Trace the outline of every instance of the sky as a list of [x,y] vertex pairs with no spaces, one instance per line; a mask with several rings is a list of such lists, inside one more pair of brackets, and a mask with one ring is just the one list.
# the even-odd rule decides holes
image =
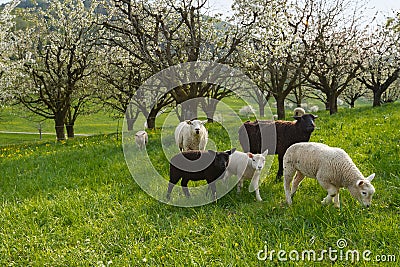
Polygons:
[[[383,23],[385,16],[392,15],[392,10],[400,10],[400,0],[369,0],[368,5],[369,8],[366,9],[368,16],[372,18],[378,10],[379,12],[378,20],[382,21]],[[209,0],[209,6],[213,12],[218,13],[228,13],[232,4],[233,0]],[[0,0],[0,4],[11,1],[9,0]]]
[[[377,15],[378,22],[385,22],[385,17],[389,16],[393,16],[393,11],[400,10],[400,0],[365,0],[368,1],[366,11],[365,9],[366,14],[364,14],[372,19],[378,11],[378,17]],[[209,0],[209,7],[216,13],[225,13],[229,12],[231,6],[234,0]]]

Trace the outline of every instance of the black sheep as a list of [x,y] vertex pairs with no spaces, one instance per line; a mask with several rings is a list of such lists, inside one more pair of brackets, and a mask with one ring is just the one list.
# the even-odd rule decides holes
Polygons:
[[185,151],[173,156],[170,162],[170,177],[167,195],[168,201],[173,188],[182,177],[181,186],[186,197],[191,197],[187,185],[190,180],[195,181],[206,180],[212,191],[213,197],[216,198],[216,190],[215,181],[223,175],[229,162],[229,155],[233,153],[237,149],[234,149],[223,152],[216,152],[211,150],[205,151],[194,150],[192,151]]
[[265,121],[245,122],[239,129],[239,140],[244,152],[261,153],[268,148],[269,154],[278,154],[279,167],[276,179],[278,180],[283,174],[283,157],[287,149],[293,144],[301,142],[309,142],[311,134],[315,128],[314,120],[318,117],[315,115],[309,114],[305,114],[301,116],[294,116],[295,121]]

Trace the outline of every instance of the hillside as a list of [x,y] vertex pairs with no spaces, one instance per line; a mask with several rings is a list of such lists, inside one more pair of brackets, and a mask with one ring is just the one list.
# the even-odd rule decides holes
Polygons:
[[[196,208],[179,208],[160,203],[141,190],[131,176],[125,163],[120,141],[116,140],[115,135],[103,135],[60,142],[48,141],[0,147],[1,178],[0,183],[1,202],[0,207],[0,266],[35,266],[252,266],[279,265],[282,259],[278,259],[277,250],[286,251],[286,261],[299,266],[310,266],[312,261],[321,261],[321,266],[347,266],[356,261],[363,266],[377,266],[380,261],[392,262],[395,257],[399,258],[400,236],[399,228],[400,216],[400,168],[399,164],[400,142],[400,103],[396,103],[376,108],[345,109],[332,117],[320,111],[316,130],[311,137],[313,141],[341,147],[346,150],[364,175],[376,173],[374,184],[376,191],[371,208],[365,210],[351,197],[347,190],[341,190],[341,209],[337,210],[332,206],[321,206],[320,202],[326,193],[315,180],[307,179],[301,185],[290,209],[284,202],[283,184],[274,182],[277,166],[277,158],[260,188],[262,202],[256,202],[254,194],[244,189],[239,196],[234,189],[216,203]],[[158,140],[160,134],[158,130],[149,132],[150,140],[148,151],[154,162],[160,162],[157,168],[166,173],[167,162],[163,162]],[[336,259],[329,258],[327,254],[321,256],[321,251],[331,249],[337,250]],[[217,142],[221,137],[215,127],[210,127],[210,136]],[[303,251],[316,251],[317,258],[302,258]],[[359,252],[360,259],[345,258],[348,251]],[[266,249],[274,257],[261,260],[257,259],[257,254],[263,256]],[[371,251],[366,259],[361,253]]]

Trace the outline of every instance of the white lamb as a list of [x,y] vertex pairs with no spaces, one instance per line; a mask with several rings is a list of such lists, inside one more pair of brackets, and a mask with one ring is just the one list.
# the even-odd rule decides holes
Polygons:
[[187,120],[178,124],[178,125],[175,131],[175,139],[176,143],[181,151],[196,150],[205,150],[206,145],[208,141],[208,132],[204,125],[207,121],[193,120]]
[[[307,142],[295,144],[289,147],[285,154],[283,159],[284,177],[284,186],[287,204],[292,205],[292,197],[296,191],[299,185],[305,176],[317,179],[319,183],[329,194],[323,199],[322,204],[329,204],[333,201],[335,207],[340,208],[339,197],[339,188],[347,188],[353,197],[360,201],[364,206],[369,207],[371,203],[372,197],[375,191],[374,187],[371,182],[376,174],[372,174],[365,179],[362,174],[345,151],[339,148],[331,147],[320,143]],[[290,190],[290,183],[293,181],[292,187]],[[293,180],[293,177],[297,170],[297,173]]]
[[135,142],[140,150],[144,149],[146,145],[148,142],[148,135],[145,131],[141,130],[142,131],[138,131],[135,135]]
[[253,154],[249,152],[247,153],[236,151],[232,154],[230,156],[229,162],[223,180],[224,178],[225,183],[232,175],[236,175],[240,179],[237,188],[238,194],[243,186],[244,179],[251,179],[250,189],[255,189],[256,194],[256,198],[258,201],[262,201],[259,191],[259,185],[260,175],[265,163],[265,158],[268,153],[268,149],[262,154]]

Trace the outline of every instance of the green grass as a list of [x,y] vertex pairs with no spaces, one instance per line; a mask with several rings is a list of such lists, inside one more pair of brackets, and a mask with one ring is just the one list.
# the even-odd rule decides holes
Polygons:
[[[341,147],[347,151],[364,175],[376,172],[375,184],[376,192],[371,209],[363,209],[350,195],[346,189],[341,191],[341,209],[336,209],[332,206],[322,206],[320,202],[326,193],[314,179],[306,179],[299,188],[291,208],[285,204],[282,183],[275,183],[274,179],[277,169],[277,159],[260,188],[263,202],[256,202],[254,193],[243,190],[239,196],[234,189],[216,203],[194,208],[179,208],[160,203],[143,192],[132,178],[125,163],[120,141],[116,140],[115,135],[104,135],[77,139],[58,143],[51,141],[0,146],[0,266],[261,266],[288,265],[311,266],[316,264],[309,261],[299,261],[279,262],[275,252],[273,260],[259,261],[256,254],[266,246],[270,250],[300,251],[337,249],[337,240],[344,238],[347,242],[346,250],[371,251],[370,262],[359,260],[358,266],[369,266],[380,265],[374,258],[379,255],[395,255],[398,263],[400,259],[400,167],[399,163],[400,147],[400,104],[396,103],[377,108],[361,108],[341,110],[339,114],[330,117],[325,111],[318,113],[317,128],[310,140]],[[166,175],[168,164],[157,150],[156,140],[161,133],[157,131],[150,131],[149,153],[159,169]],[[339,260],[332,263],[327,256],[320,266],[352,266],[351,261]],[[387,263],[388,267],[396,263]]]
[[[52,141],[56,140],[53,120],[46,119],[27,111],[22,106],[14,106],[8,107],[0,108],[0,145],[27,143],[45,141]],[[114,133],[122,127],[122,120],[115,119],[111,117],[103,111],[95,113],[81,116],[79,116],[75,124],[75,134],[86,134],[93,135]],[[34,134],[17,134],[1,133],[3,132],[23,132],[36,133]],[[42,140],[40,139],[38,127],[41,127],[43,133],[50,133],[48,134],[42,135]]]

